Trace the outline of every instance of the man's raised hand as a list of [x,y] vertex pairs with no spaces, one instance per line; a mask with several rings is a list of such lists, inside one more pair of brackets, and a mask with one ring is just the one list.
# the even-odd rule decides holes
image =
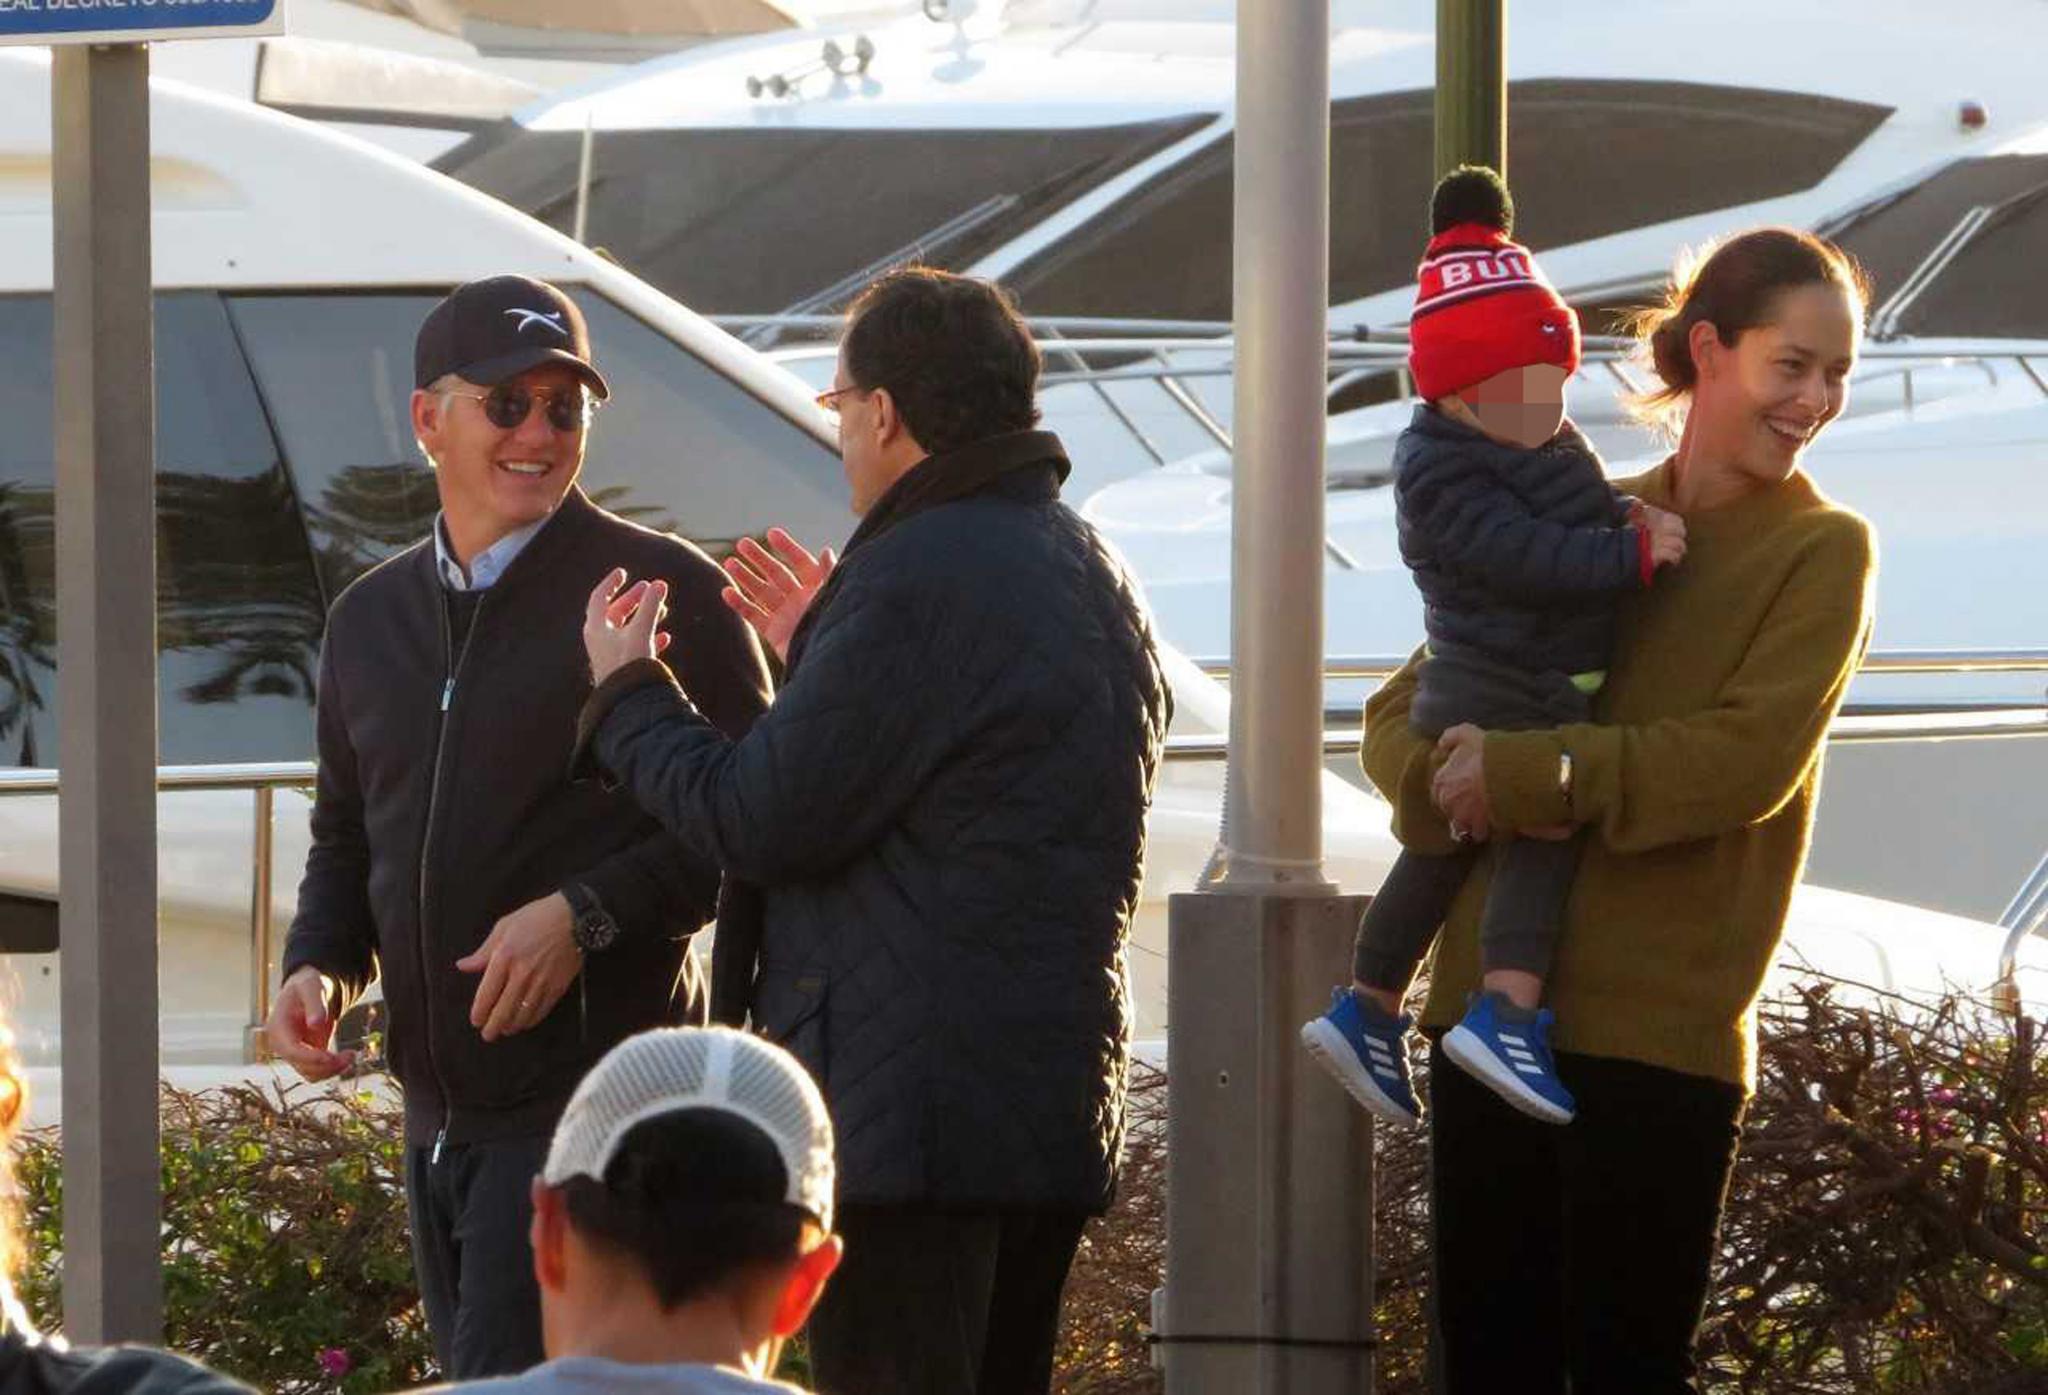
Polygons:
[[583,637],[594,684],[601,684],[620,668],[637,659],[656,657],[668,647],[670,636],[656,628],[666,615],[667,583],[661,580],[628,583],[625,569],[615,568],[594,588],[587,603]]
[[766,549],[749,537],[739,540],[736,556],[726,560],[723,567],[731,583],[722,591],[724,602],[751,625],[780,661],[786,662],[788,645],[805,612],[836,566],[836,557],[829,546],[815,556],[781,528],[769,529]]

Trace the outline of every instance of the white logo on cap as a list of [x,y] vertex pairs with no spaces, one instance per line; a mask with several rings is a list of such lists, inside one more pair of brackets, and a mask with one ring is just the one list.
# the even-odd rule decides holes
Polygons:
[[542,312],[534,310],[513,308],[505,310],[506,315],[518,318],[518,323],[515,327],[515,332],[520,332],[530,325],[536,322],[544,323],[557,334],[567,337],[568,332],[561,321],[561,312]]

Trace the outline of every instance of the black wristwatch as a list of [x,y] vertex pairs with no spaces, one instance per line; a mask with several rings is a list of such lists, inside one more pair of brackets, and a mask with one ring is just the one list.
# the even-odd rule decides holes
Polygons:
[[604,951],[615,943],[620,933],[619,925],[589,888],[581,884],[571,883],[562,887],[562,893],[573,913],[572,937],[578,949],[587,955]]

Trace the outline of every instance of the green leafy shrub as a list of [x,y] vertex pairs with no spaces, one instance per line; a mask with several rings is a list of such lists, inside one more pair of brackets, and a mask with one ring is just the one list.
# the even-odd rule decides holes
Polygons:
[[[1760,1075],[1725,1215],[1722,1259],[1700,1344],[1708,1389],[1756,1395],[2048,1395],[2048,1072],[2040,1069],[2040,1028],[1961,996],[1917,1008],[1818,982],[1763,1005]],[[164,1095],[164,1245],[168,1344],[266,1390],[372,1395],[437,1377],[413,1280],[406,1228],[398,1111],[373,1095],[236,1089]],[[1055,1384],[1061,1395],[1159,1395],[1147,1341],[1151,1291],[1164,1281],[1165,1076],[1139,1065],[1133,1072],[1131,1133],[1116,1209],[1088,1230],[1069,1283]],[[1376,1174],[1376,1315],[1382,1340],[1376,1388],[1384,1395],[1425,1392],[1428,1223],[1426,1134],[1381,1129]],[[23,1298],[42,1324],[58,1328],[61,1163],[54,1131],[25,1135],[17,1156],[26,1257],[19,1279]],[[804,1354],[797,1343],[783,1373],[801,1379]]]
[[[243,1086],[191,1094],[166,1087],[162,1109],[163,1250],[167,1345],[265,1390],[370,1395],[427,1382],[437,1375],[412,1272],[403,1188],[403,1159],[397,1111],[367,1091],[329,1094],[304,1088],[275,1092]],[[15,1153],[26,1258],[17,1279],[21,1296],[40,1326],[60,1329],[61,1151],[57,1130],[26,1133]]]

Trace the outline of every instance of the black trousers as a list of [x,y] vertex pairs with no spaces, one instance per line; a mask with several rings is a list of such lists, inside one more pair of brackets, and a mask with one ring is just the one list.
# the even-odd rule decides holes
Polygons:
[[1740,1134],[1744,1102],[1736,1085],[1632,1062],[1558,1053],[1559,1075],[1578,1103],[1575,1121],[1561,1128],[1525,1117],[1447,1060],[1437,1046],[1430,1061],[1435,1305],[1445,1395],[1668,1395],[1697,1392],[1694,1344],[1709,1287],[1723,1201]]
[[917,1207],[842,1206],[835,1223],[846,1244],[846,1257],[809,1321],[808,1334],[813,1383],[821,1395],[1043,1395],[1049,1391],[1063,1288],[1087,1218],[1081,1212],[937,1211]]
[[407,1192],[415,1265],[431,1336],[446,1380],[468,1380],[519,1373],[544,1360],[538,1293],[528,1232],[532,1214],[530,1185],[544,1163],[548,1139],[524,1138],[444,1147],[436,1163],[430,1146],[407,1149]]

